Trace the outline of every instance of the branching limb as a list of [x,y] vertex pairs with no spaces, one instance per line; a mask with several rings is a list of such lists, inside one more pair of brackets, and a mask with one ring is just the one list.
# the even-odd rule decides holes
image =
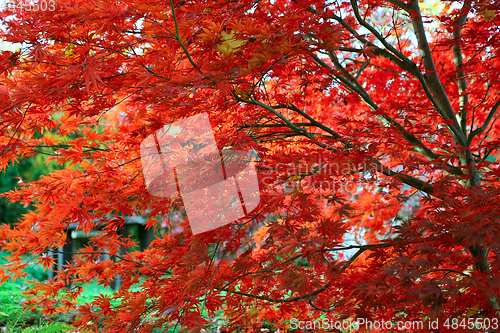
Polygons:
[[[393,171],[386,167],[380,162],[370,157],[370,162],[375,164],[377,167],[377,171],[387,176],[393,176],[399,178],[404,183],[414,188],[431,195],[435,195],[433,186],[421,180],[409,175],[402,173]],[[280,113],[276,111],[276,107],[270,106],[256,100],[251,97],[247,100],[235,95],[233,96],[238,101],[259,106],[264,108],[278,117],[288,127],[298,135],[302,135],[308,137],[321,147],[328,149],[333,149],[315,139],[313,134],[308,132],[305,128],[297,126]],[[397,122],[388,116],[385,117],[381,116],[389,126],[394,126],[403,133],[410,139],[413,137],[417,142],[421,142],[413,134],[409,133]],[[454,167],[446,164],[442,167],[449,172],[462,172]],[[339,78],[345,83],[349,83],[353,90],[358,91],[358,88],[351,82],[340,75]],[[287,106],[291,110],[295,111],[299,110],[299,114],[304,115],[304,113],[299,108]],[[431,150],[427,148],[432,155],[429,155],[433,160],[439,158]],[[326,66],[331,69],[331,68],[316,56],[310,55],[316,60],[321,62]],[[377,109],[378,107],[369,97],[365,91],[369,103],[371,102]],[[310,116],[307,120],[314,121]],[[419,144],[426,148],[422,143]],[[358,92],[362,94],[363,90]]]
[[414,63],[393,46],[389,44],[386,40],[374,27],[369,24],[360,16],[358,7],[357,0],[350,0],[351,5],[356,18],[361,25],[372,33],[384,46],[387,50],[409,65],[414,64]]
[[332,312],[339,308],[337,307],[336,307],[329,309],[323,309],[317,306],[312,303],[312,300],[308,302],[314,309],[324,312]]
[[[6,146],[9,146],[19,130],[24,121],[25,118],[32,104],[33,103],[30,103],[25,110],[22,117],[17,126],[14,132],[10,138]],[[0,155],[1,158],[7,149],[3,149],[1,154]]]
[[[412,75],[416,75],[416,71],[418,71],[416,64],[412,62],[408,59],[408,61],[404,61],[395,55],[384,49],[380,48],[366,39],[362,36],[352,27],[348,23],[338,16],[330,13],[329,17],[338,22],[347,30],[357,39],[362,43],[373,48],[371,52],[375,55],[381,56],[389,60],[395,64],[402,69],[412,74]],[[359,52],[359,50],[355,49],[341,47],[339,50],[349,52]]]
[[[277,111],[275,107],[267,105],[263,103],[258,101],[251,97],[247,100],[240,97],[235,94],[233,96],[237,101],[249,104],[260,106],[269,111],[276,116],[289,128],[296,133],[296,135],[301,135],[306,137],[312,140],[316,144],[322,148],[333,150],[337,150],[323,143],[318,141],[315,137],[316,134],[308,132],[306,128],[296,126],[294,123],[290,122],[287,118]],[[294,135],[288,135],[285,137],[294,136]],[[271,140],[277,140],[275,138]]]
[[440,272],[455,273],[466,277],[470,277],[471,276],[467,274],[456,270],[450,269],[434,269],[423,272],[422,274],[427,274],[436,272]]
[[[472,110],[472,114],[471,125],[470,124],[471,131],[474,126],[475,120],[475,110],[481,106],[486,100],[489,95],[489,91],[492,86],[497,82],[499,82],[499,80],[495,80],[488,84],[487,83],[486,91],[484,94],[484,95],[480,102],[475,105]],[[488,75],[486,72],[486,76],[488,77]]]
[[170,0],[170,4],[175,27],[175,38],[178,42],[186,55],[189,61],[196,70],[201,74],[203,74],[203,73],[196,64],[191,57],[179,34],[178,24],[175,12],[175,8],[172,0]]
[[416,13],[411,20],[415,33],[421,54],[426,73],[424,77],[427,85],[444,116],[445,118],[453,121],[453,124],[448,124],[448,126],[455,136],[458,141],[465,147],[467,144],[467,140],[463,131],[459,127],[458,121],[456,117],[448,97],[442,85],[436,69],[426,34],[422,19],[422,15],[419,7],[418,0],[411,0],[410,3],[414,12]]
[[[249,297],[256,299],[267,301],[273,303],[286,303],[299,301],[311,298],[321,293],[330,287],[331,283],[332,282],[328,282],[313,292],[303,295],[291,298],[285,299],[274,299],[257,295],[231,290],[226,289],[218,287],[214,287],[215,289],[228,292],[239,295]],[[360,255],[368,249],[367,247],[363,247],[358,249],[358,251],[351,257],[349,261],[345,263],[341,269],[343,271],[349,267]]]
[[[417,29],[417,38],[419,41],[419,47],[425,50],[422,55],[427,63],[430,60],[431,67],[425,66],[429,75],[437,77],[437,86],[441,88],[436,90],[442,93],[437,95],[434,91],[435,80],[426,80],[418,68],[414,63],[391,46],[387,42],[378,32],[361,18],[358,11],[357,16],[358,21],[363,22],[370,28],[369,30],[379,36],[379,40],[390,50],[394,49],[394,54],[385,49],[381,49],[358,34],[358,32],[339,16],[329,13],[327,16],[338,22],[357,39],[361,42],[369,46],[374,48],[371,52],[376,55],[382,56],[391,61],[399,67],[415,76],[419,81],[429,100],[445,120],[452,120],[453,124],[446,124],[455,137],[464,145],[466,145],[467,140],[464,134],[459,127],[457,119],[436,73],[429,46],[427,42],[419,8],[417,3],[416,7],[418,16],[414,25]],[[304,6],[309,12],[319,15],[323,13],[309,6]],[[410,11],[415,11],[414,5],[409,7]],[[356,7],[352,9],[357,9],[357,3],[353,0]],[[395,55],[400,53],[402,59]],[[293,1],[298,4],[298,0]],[[433,94],[437,96],[435,100]],[[429,56],[424,57],[424,54]]]
[[[239,127],[240,128],[262,128],[283,127],[288,127],[284,124],[244,124]],[[308,126],[317,126],[311,123],[294,123],[294,125],[299,126],[305,127]]]
[[370,62],[370,60],[367,60],[367,61],[363,63],[358,72],[355,78],[357,81],[364,70],[368,65]]
[[296,112],[305,118],[310,121],[311,125],[315,126],[323,130],[331,135],[336,139],[340,139],[343,137],[342,136],[328,127],[317,121],[306,113],[301,110],[297,107],[293,105],[278,105],[272,107],[276,109],[285,108],[286,108]]
[[[467,140],[465,136],[459,127],[456,117],[452,110],[451,105],[446,95],[445,98],[448,102],[450,112],[446,112],[440,105],[439,101],[435,99],[426,80],[420,71],[416,64],[403,55],[403,60],[394,54],[385,49],[381,49],[358,34],[358,32],[339,16],[329,13],[328,16],[339,23],[356,38],[361,42],[373,48],[372,53],[376,55],[384,57],[392,62],[402,69],[408,72],[418,79],[428,99],[438,111],[444,120],[451,120],[455,123],[450,124],[446,124],[455,137],[457,137],[462,144],[465,145]],[[321,14],[321,12],[310,7],[306,6],[305,8],[312,13],[317,14]],[[358,13],[359,18],[362,19],[359,15]],[[296,0],[293,1],[297,3]],[[384,38],[385,43],[387,43]]]
[[408,12],[409,13],[412,9],[410,5],[403,2],[404,1],[396,0],[386,0],[390,3]]
[[399,178],[403,183],[430,195],[436,196],[434,186],[419,179],[409,175],[402,173],[393,171],[384,166],[383,164],[378,161],[373,160],[372,162],[378,166],[377,171],[387,176],[391,176]]
[[487,128],[489,123],[493,117],[497,110],[500,106],[500,101],[498,101],[493,107],[491,111],[489,113],[486,120],[482,126],[472,131],[469,135],[468,140],[468,144],[470,144],[475,136],[476,136],[481,133]]
[[[390,116],[385,114],[381,114],[376,117],[387,127],[394,126],[405,140],[412,145],[415,152],[424,156],[431,161],[438,159],[438,156],[413,134],[408,132],[405,128]],[[342,67],[334,53],[330,52],[329,54],[336,69],[344,75],[335,75],[339,80],[359,95],[368,106],[374,110],[378,110],[379,106],[374,102],[366,91],[355,78]],[[460,175],[462,173],[460,169],[447,164],[443,166],[447,172]],[[334,69],[332,68],[317,56],[311,53],[311,57],[320,65],[333,71]]]
[[291,129],[298,134],[301,134],[307,136],[309,134],[305,128],[301,127],[297,127],[294,123],[290,122],[287,118],[270,106],[258,101],[251,97],[248,99],[244,99],[236,95],[234,95],[234,97],[237,101],[259,106],[269,111],[279,118],[279,119],[285,123],[287,127]]
[[468,94],[466,94],[467,84],[464,68],[462,48],[460,43],[461,41],[462,25],[467,21],[467,17],[471,7],[470,1],[466,1],[462,9],[463,14],[458,19],[456,22],[456,28],[453,32],[453,43],[452,50],[454,58],[455,69],[457,70],[456,76],[457,80],[457,84],[460,96],[460,110],[458,116],[458,120],[462,129],[463,133],[467,133],[468,103]]

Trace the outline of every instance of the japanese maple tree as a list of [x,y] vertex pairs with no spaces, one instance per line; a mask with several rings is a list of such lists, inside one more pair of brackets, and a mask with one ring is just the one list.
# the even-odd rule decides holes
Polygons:
[[[335,321],[360,318],[382,321],[443,321],[447,318],[492,319],[500,317],[499,165],[497,161],[499,141],[500,35],[497,0],[422,2],[415,0],[229,0],[109,1],[68,0],[55,2],[53,9],[29,11],[18,3],[2,11],[1,37],[19,47],[19,51],[3,51],[0,56],[0,166],[2,171],[12,162],[42,153],[65,167],[5,195],[9,200],[36,206],[15,225],[0,228],[0,247],[9,253],[11,263],[1,269],[0,280],[19,276],[29,263],[24,256],[29,253],[48,268],[55,262],[48,250],[56,252],[66,242],[68,225],[75,224],[84,232],[97,231],[89,246],[79,250],[73,261],[50,282],[34,282],[27,306],[39,306],[48,314],[77,309],[75,324],[93,331],[120,332],[150,332],[156,327],[176,326],[179,330],[200,331],[216,313],[223,312],[226,331],[259,331],[264,322],[286,330],[292,318],[305,321],[324,317]],[[140,145],[147,136],[170,123],[201,113],[208,113],[219,149],[253,150],[258,171],[261,200],[258,207],[244,218],[220,228],[193,236],[186,218],[175,224],[171,213],[184,207],[180,198],[158,198],[147,192],[141,164]],[[168,226],[145,251],[132,251],[133,241],[119,232],[128,217],[136,213],[147,217],[147,227]],[[102,295],[83,307],[74,305],[83,285],[93,279],[106,286],[119,274],[123,284],[112,296]],[[442,332],[467,330],[463,325],[456,328],[441,326]]]

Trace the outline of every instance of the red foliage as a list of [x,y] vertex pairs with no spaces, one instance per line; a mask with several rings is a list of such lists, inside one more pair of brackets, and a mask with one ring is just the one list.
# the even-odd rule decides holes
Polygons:
[[[43,307],[46,314],[69,310],[80,291],[79,286],[93,279],[106,286],[119,273],[124,284],[112,297],[102,296],[80,308],[76,323],[91,330],[149,332],[156,326],[172,324],[191,332],[201,331],[215,312],[224,311],[228,330],[255,331],[266,320],[284,329],[292,318],[307,321],[325,314],[331,320],[429,321],[450,318],[500,318],[499,206],[498,115],[500,82],[498,1],[438,1],[433,8],[420,8],[416,0],[326,1],[322,0],[110,1],[65,0],[42,12],[10,6],[0,14],[3,40],[23,44],[21,50],[0,53],[0,170],[12,162],[41,152],[66,167],[5,195],[8,199],[37,207],[14,226],[0,226],[0,248],[11,252],[10,263],[0,270],[0,281],[23,273],[25,254],[34,254],[45,267],[52,264],[47,252],[64,244],[67,226],[73,223],[86,232],[97,231],[88,248],[81,249],[72,264],[48,283],[35,283],[31,305]],[[181,201],[149,195],[141,170],[140,143],[165,124],[205,112],[209,115],[219,149],[230,148],[256,151],[261,197],[260,206],[244,219],[194,237],[185,219],[166,231],[144,251],[119,252],[132,244],[118,232],[128,215],[147,215],[149,227],[169,224],[172,210],[183,206]],[[442,326],[442,332],[467,329]],[[117,261],[103,259],[103,254],[117,257]]]

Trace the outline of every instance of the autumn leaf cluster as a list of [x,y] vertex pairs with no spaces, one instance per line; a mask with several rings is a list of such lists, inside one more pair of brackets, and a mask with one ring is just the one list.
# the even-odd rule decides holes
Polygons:
[[[53,281],[34,283],[27,306],[39,306],[48,314],[77,309],[76,325],[92,330],[151,332],[154,327],[175,326],[191,332],[199,331],[222,311],[227,331],[259,331],[264,321],[285,329],[290,319],[309,320],[323,315],[335,319],[412,320],[464,317],[495,318],[499,311],[499,220],[498,115],[500,82],[498,1],[436,1],[433,7],[415,0],[325,1],[318,0],[110,1],[65,0],[57,2],[56,11],[1,11],[3,41],[13,43],[13,50],[0,53],[0,170],[19,160],[42,154],[64,167],[3,196],[34,208],[16,223],[0,227],[0,247],[9,253],[11,263],[0,270],[0,280],[21,276],[29,253],[47,268],[54,266],[52,255],[66,242],[68,226],[97,233]],[[166,124],[205,112],[209,117],[219,149],[237,149],[255,152],[261,199],[259,207],[246,217],[221,228],[193,236],[187,218],[173,221],[172,214],[183,210],[181,198],[161,198],[148,194],[141,167],[140,143]],[[136,242],[120,233],[129,216],[146,216],[146,227],[158,229],[156,238],[145,251],[133,251]],[[99,296],[91,304],[75,307],[82,285],[93,279],[106,286],[119,275],[123,285],[111,296]]]

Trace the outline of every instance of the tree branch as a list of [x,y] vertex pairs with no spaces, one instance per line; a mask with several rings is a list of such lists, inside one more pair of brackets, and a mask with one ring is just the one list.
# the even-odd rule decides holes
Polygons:
[[486,120],[482,126],[472,131],[469,135],[468,140],[468,144],[470,145],[474,137],[479,134],[483,132],[487,127],[489,123],[493,117],[495,113],[500,106],[500,101],[496,102],[492,109],[489,113]]
[[461,40],[462,26],[467,20],[467,17],[471,7],[470,5],[470,1],[466,1],[463,6],[462,12],[466,12],[460,16],[455,23],[457,26],[453,33],[453,44],[452,49],[454,60],[455,67],[457,71],[456,76],[457,80],[457,84],[460,96],[460,109],[458,117],[458,120],[462,129],[463,133],[467,133],[468,103],[468,94],[465,93],[467,89],[467,82],[464,69],[463,57],[462,48],[460,44]]
[[408,12],[409,13],[412,9],[410,5],[403,2],[399,0],[386,0],[390,3]]
[[[248,293],[236,291],[218,287],[214,287],[214,289],[228,292],[239,295],[267,301],[273,303],[285,303],[294,302],[310,298],[319,294],[330,287],[331,283],[332,282],[328,282],[313,292],[304,295],[291,298],[287,299],[274,299]],[[368,249],[367,247],[362,247],[364,248],[359,248],[357,252],[351,257],[349,261],[346,262],[341,269],[342,272],[349,267],[360,255]]]
[[464,133],[460,128],[456,117],[448,97],[442,85],[436,69],[426,35],[425,29],[423,24],[421,11],[417,0],[411,0],[410,4],[417,15],[412,16],[411,20],[415,33],[419,47],[426,72],[424,76],[426,82],[444,118],[453,121],[453,123],[447,125],[453,133],[458,141],[465,147],[467,144],[467,140]]
[[350,0],[351,5],[356,18],[360,24],[372,33],[384,46],[387,50],[391,52],[399,58],[404,62],[410,65],[411,64],[415,64],[398,50],[388,43],[385,39],[374,27],[369,24],[360,16],[358,7],[357,0]]
[[403,183],[430,195],[436,196],[434,186],[419,179],[409,175],[402,173],[393,171],[387,168],[379,161],[373,160],[372,162],[381,168],[379,170],[377,167],[377,171],[387,176],[391,176],[399,178]]
[[175,12],[175,8],[172,0],[170,0],[170,4],[175,27],[175,38],[178,42],[186,55],[189,61],[196,70],[201,74],[203,74],[203,73],[192,59],[189,53],[180,36],[178,28],[178,24]]
[[[419,140],[416,136],[409,132],[399,123],[387,114],[378,114],[376,117],[387,127],[394,126],[404,139],[413,146],[413,151],[426,157],[429,161],[433,161],[439,158],[432,150],[425,146],[423,142]],[[345,77],[338,75],[334,75],[340,80],[359,95],[368,106],[374,110],[378,110],[379,106],[374,102],[364,88],[358,83],[356,79],[345,70],[341,65],[333,52],[328,52],[334,65],[339,72],[343,73]],[[463,173],[460,169],[445,163],[443,166],[446,172],[453,174],[460,175]],[[334,69],[327,64],[313,53],[309,55],[320,65],[333,71]]]

